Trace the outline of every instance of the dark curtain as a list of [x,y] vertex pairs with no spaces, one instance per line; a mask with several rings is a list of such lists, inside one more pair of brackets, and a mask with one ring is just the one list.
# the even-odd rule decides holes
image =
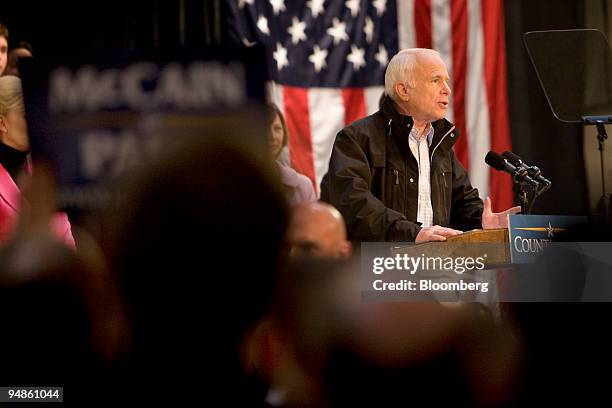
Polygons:
[[562,123],[554,117],[530,61],[523,42],[523,34],[528,31],[584,28],[584,1],[560,0],[552,2],[545,0],[507,0],[505,5],[508,75],[509,109],[513,151],[523,157],[526,163],[538,165],[543,171],[545,176],[553,181],[553,187],[538,199],[533,209],[534,214],[586,215],[589,209],[586,177],[583,154],[582,126]]
[[[582,126],[562,123],[554,117],[527,54],[522,37],[525,32],[539,30],[592,28],[599,27],[585,27],[586,2],[571,0],[506,0],[505,6],[508,72],[509,104],[513,149],[529,163],[539,165],[553,182],[553,188],[540,198],[534,209],[535,214],[588,214],[589,208],[583,152]],[[523,369],[514,391],[511,406],[595,406],[608,399],[608,388],[605,380],[596,374],[609,369],[612,355],[608,350],[611,339],[602,329],[602,324],[610,314],[611,303],[559,303],[516,303],[508,306],[521,334]],[[577,241],[601,241],[609,239],[609,230],[588,229],[572,238]],[[562,283],[566,276],[559,273],[555,280]],[[574,268],[568,272],[580,272]]]
[[11,43],[15,44],[23,39],[33,44],[34,50],[105,48],[125,48],[174,47],[179,46],[198,47],[221,44],[225,39],[223,9],[225,0],[139,0],[135,1],[119,0],[109,0],[102,2],[74,2],[60,1],[46,2],[24,1],[5,1],[0,7],[0,20],[9,26]]

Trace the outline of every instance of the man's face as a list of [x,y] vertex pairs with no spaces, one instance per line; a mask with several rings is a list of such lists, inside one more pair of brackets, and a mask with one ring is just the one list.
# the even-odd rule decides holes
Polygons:
[[5,69],[7,64],[8,44],[7,40],[4,36],[0,36],[0,76],[4,71]]
[[417,57],[418,62],[415,71],[415,88],[405,87],[406,91],[407,101],[405,105],[409,113],[416,121],[421,122],[429,123],[445,117],[450,98],[451,92],[449,85],[449,76],[445,64],[442,59],[435,55],[426,54],[422,54]]

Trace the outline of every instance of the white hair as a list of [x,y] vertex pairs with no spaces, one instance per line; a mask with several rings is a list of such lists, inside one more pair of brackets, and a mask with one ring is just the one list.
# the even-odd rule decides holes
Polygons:
[[431,49],[423,48],[410,48],[401,50],[392,58],[387,67],[385,74],[385,92],[392,100],[396,101],[396,96],[395,86],[397,82],[404,82],[411,88],[415,88],[415,71],[417,64],[417,56],[425,54],[429,54],[437,56],[441,58],[439,52]]

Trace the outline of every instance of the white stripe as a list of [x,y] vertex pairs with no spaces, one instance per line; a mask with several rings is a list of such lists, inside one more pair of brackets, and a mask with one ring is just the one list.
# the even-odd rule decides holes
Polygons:
[[399,49],[412,48],[416,46],[416,39],[414,23],[414,0],[399,0],[397,3],[398,35],[399,41]]
[[[443,59],[446,64],[449,75],[452,79],[453,60],[452,45],[452,35],[451,6],[449,0],[431,0],[432,38],[432,47],[440,53]],[[454,118],[453,107],[453,101],[451,97],[446,116],[447,120],[453,122]],[[452,80],[451,87],[452,89]]]
[[284,106],[283,91],[283,86],[272,81],[268,81],[266,84],[266,88],[267,100],[277,105],[282,113],[285,114]]
[[481,197],[487,196],[489,192],[489,170],[483,160],[490,148],[490,133],[488,107],[485,84],[484,55],[484,45],[481,12],[481,0],[468,0],[468,45],[466,91],[466,124],[468,135],[468,143],[470,162],[470,179],[474,187],[478,188]]
[[320,184],[323,177],[327,172],[333,144],[335,140],[335,136],[344,126],[345,110],[341,89],[319,88],[310,88],[308,92],[308,103],[314,164],[315,176],[317,187],[317,192],[320,192]]
[[368,87],[364,88],[364,93],[366,108],[366,115],[370,115],[374,113],[379,110],[379,102],[382,95],[384,91],[384,86],[375,86],[373,87]]

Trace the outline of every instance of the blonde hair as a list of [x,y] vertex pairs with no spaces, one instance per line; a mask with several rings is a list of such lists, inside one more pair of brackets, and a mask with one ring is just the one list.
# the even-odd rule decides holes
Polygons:
[[0,114],[5,116],[12,111],[16,111],[25,116],[25,109],[22,90],[22,84],[20,78],[16,76],[8,75],[0,77]]
[[395,84],[398,82],[404,82],[411,88],[415,88],[415,71],[417,64],[417,56],[424,54],[431,54],[441,58],[439,52],[432,49],[422,48],[410,48],[401,50],[392,58],[387,67],[385,74],[385,92],[392,100],[396,100]]

